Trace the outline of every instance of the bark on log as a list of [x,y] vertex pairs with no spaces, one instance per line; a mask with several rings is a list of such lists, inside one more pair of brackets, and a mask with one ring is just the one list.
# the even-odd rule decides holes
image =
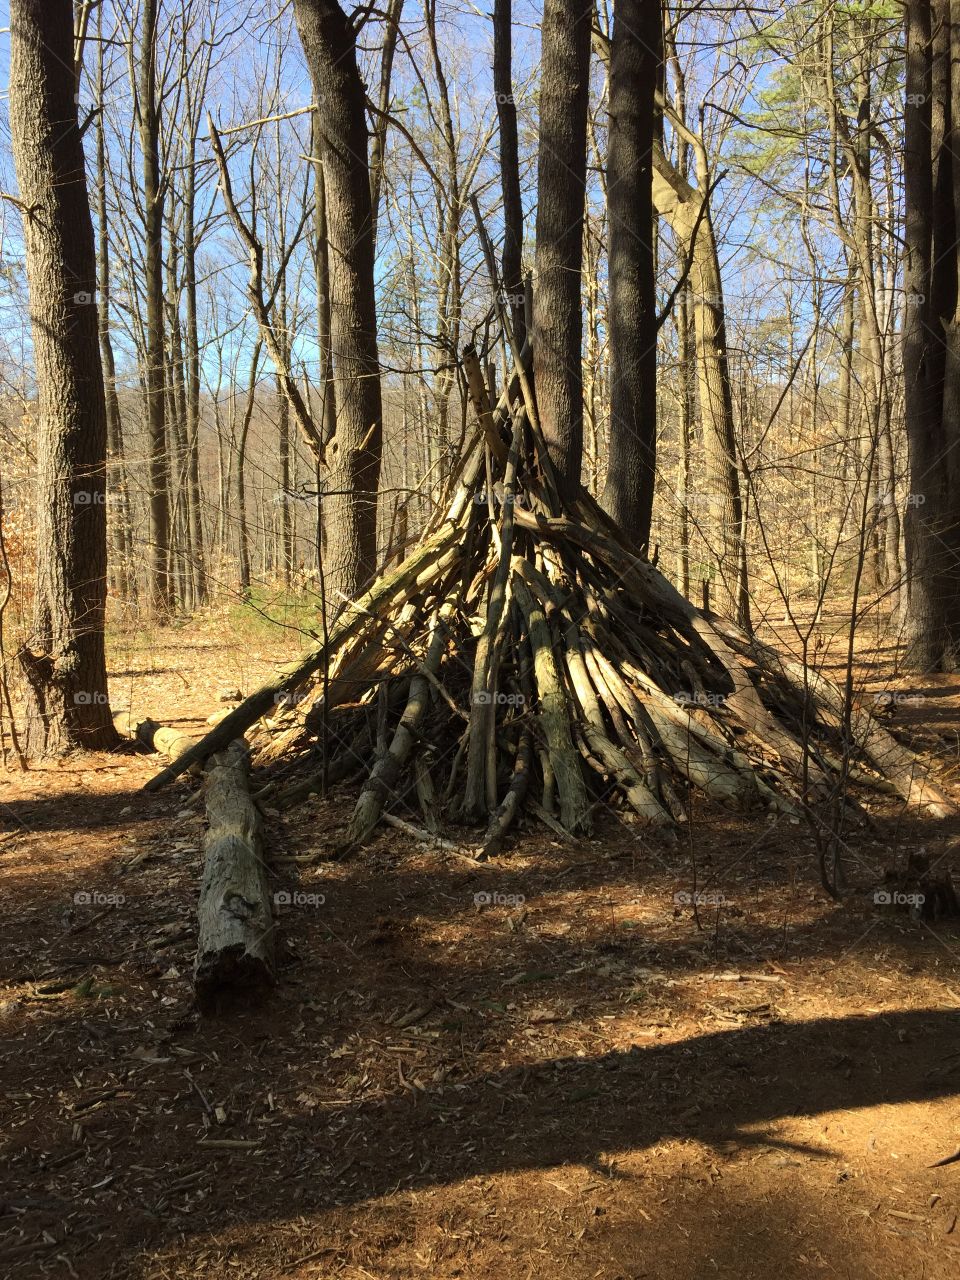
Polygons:
[[591,806],[570,731],[571,717],[567,698],[556,666],[550,629],[540,603],[528,589],[521,576],[514,574],[514,594],[526,623],[534,664],[535,679],[540,701],[540,719],[556,783],[562,824],[571,834],[588,834],[591,828],[590,814]]
[[[172,761],[196,745],[196,739],[175,729],[166,727],[148,717],[140,720],[126,712],[118,712],[113,717],[114,726],[121,736],[139,742],[148,749],[157,752]],[[200,776],[203,768],[198,764],[194,764],[189,771],[193,776]]]
[[206,809],[209,827],[204,846],[204,871],[198,907],[199,922],[197,955],[194,968],[194,985],[198,1004],[202,1011],[212,1011],[229,993],[249,994],[275,982],[273,911],[267,871],[263,858],[260,815],[250,796],[248,786],[248,758],[246,744],[234,743],[231,748],[210,758],[206,787]]

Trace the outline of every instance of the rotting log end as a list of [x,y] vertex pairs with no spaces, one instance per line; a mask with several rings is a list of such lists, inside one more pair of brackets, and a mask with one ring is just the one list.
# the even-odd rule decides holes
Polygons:
[[263,997],[275,984],[275,975],[272,967],[263,955],[251,952],[243,942],[228,947],[198,954],[194,970],[194,987],[197,1006],[203,1014],[213,1014],[226,1011],[236,1005],[247,1005]]

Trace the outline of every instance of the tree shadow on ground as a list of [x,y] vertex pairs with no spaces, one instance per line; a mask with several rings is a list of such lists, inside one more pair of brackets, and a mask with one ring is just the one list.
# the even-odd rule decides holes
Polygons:
[[[619,1156],[673,1140],[695,1141],[717,1149],[728,1143],[830,1160],[831,1149],[782,1141],[775,1132],[780,1119],[957,1096],[960,1091],[960,1011],[919,1009],[873,1015],[754,1026],[593,1057],[567,1056],[480,1074],[454,1084],[397,1090],[393,1096],[294,1115],[284,1108],[261,1127],[254,1153],[206,1152],[181,1148],[182,1162],[165,1164],[163,1155],[174,1149],[182,1111],[167,1094],[163,1107],[137,1105],[135,1131],[115,1132],[70,1167],[73,1178],[89,1179],[87,1194],[64,1199],[61,1215],[70,1217],[73,1265],[81,1277],[146,1275],[137,1259],[189,1237],[219,1235],[247,1226],[277,1231],[293,1219],[346,1209],[401,1192],[453,1185],[468,1179],[582,1165],[617,1183]],[[43,1157],[47,1143],[39,1139],[25,1151],[14,1133],[4,1134],[4,1159],[15,1178],[7,1204],[38,1194],[38,1184],[52,1194],[58,1164]],[[183,1177],[206,1192],[202,1202],[183,1205]],[[945,1152],[913,1151],[910,1160],[918,1168]],[[778,1259],[778,1233],[768,1227],[768,1263]],[[715,1239],[715,1253],[734,1249],[729,1230],[725,1245]],[[200,1182],[189,1180],[200,1156]]]

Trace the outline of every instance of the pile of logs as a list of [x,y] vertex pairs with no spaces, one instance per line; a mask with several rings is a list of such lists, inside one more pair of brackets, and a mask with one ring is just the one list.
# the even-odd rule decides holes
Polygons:
[[289,804],[342,778],[357,776],[361,786],[340,852],[351,853],[368,841],[382,819],[425,833],[470,827],[478,856],[494,854],[524,815],[571,834],[588,832],[601,804],[628,808],[645,828],[665,834],[686,818],[692,789],[731,809],[797,812],[824,801],[849,782],[890,792],[935,817],[953,810],[919,763],[865,708],[850,707],[837,686],[686,600],[654,565],[633,555],[627,540],[585,490],[563,496],[538,426],[527,351],[518,354],[515,374],[496,405],[490,402],[476,355],[468,349],[463,362],[478,423],[435,515],[403,562],[390,568],[331,622],[326,641],[240,704],[147,785],[157,788],[248,734],[254,760],[277,803]]

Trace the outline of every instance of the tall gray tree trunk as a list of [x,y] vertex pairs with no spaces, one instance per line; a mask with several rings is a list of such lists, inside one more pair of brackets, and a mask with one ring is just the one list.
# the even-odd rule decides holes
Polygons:
[[137,84],[143,184],[146,363],[144,383],[147,412],[148,463],[148,536],[147,555],[149,599],[152,612],[162,618],[173,610],[173,584],[169,569],[170,537],[170,493],[165,414],[165,377],[163,228],[164,194],[161,183],[159,147],[159,121],[156,97],[156,51],[158,0],[143,0],[139,47],[140,64]]
[[19,655],[28,684],[27,752],[33,755],[57,754],[73,748],[106,749],[116,741],[108,699],[104,644],[107,550],[106,515],[106,411],[96,303],[97,261],[77,110],[73,10],[70,0],[12,0],[9,7],[11,39],[9,110],[14,160],[22,205],[38,400],[37,479],[37,567],[32,634]]
[[953,161],[951,133],[960,126],[960,86],[951,83],[951,66],[960,56],[960,6],[947,0],[909,0],[905,8],[907,60],[904,167],[905,233],[903,356],[910,492],[904,522],[905,582],[902,604],[908,662],[920,670],[954,670],[958,664],[960,636],[958,517],[960,513],[960,321],[957,282],[957,229],[960,206],[960,166]]
[[323,168],[329,264],[331,331],[337,416],[324,509],[327,524],[325,572],[332,606],[340,607],[340,594],[354,598],[371,579],[376,570],[377,502],[382,450],[382,413],[375,296],[374,245],[366,115],[366,91],[358,69],[354,28],[335,0],[295,0],[294,13],[314,89],[318,151]]
[[493,78],[499,125],[499,153],[502,191],[504,232],[501,266],[501,282],[508,299],[517,343],[522,348],[525,338],[524,289],[522,273],[523,215],[519,162],[518,126],[512,76],[512,0],[494,0],[493,19],[494,46],[493,63]]
[[586,0],[545,0],[542,24],[538,198],[536,224],[533,361],[539,421],[556,469],[561,490],[572,498],[580,484],[583,449],[583,411],[581,283],[591,28],[594,6]]
[[[112,584],[124,602],[129,602],[135,590],[136,581],[132,555],[129,500],[124,451],[122,418],[116,384],[116,371],[110,327],[110,255],[106,197],[106,151],[105,132],[102,113],[98,113],[96,123],[96,198],[98,241],[97,248],[99,337],[105,391],[107,440],[108,492],[112,499],[113,511],[108,513],[108,529],[110,536],[110,553],[108,561]],[[101,98],[104,93],[103,43],[98,39],[97,91]],[[102,11],[97,11],[99,25]],[[98,26],[98,37],[103,30]]]
[[610,424],[608,469],[602,504],[640,553],[649,548],[655,481],[657,422],[657,332],[652,155],[655,126],[655,93],[662,56],[662,20],[660,0],[614,0],[609,72],[609,148],[607,166],[609,237],[609,276]]
[[187,486],[186,498],[191,535],[192,556],[191,560],[192,586],[195,607],[205,603],[209,594],[204,538],[200,473],[201,378],[197,302],[196,255],[196,176],[195,167],[196,135],[193,131],[190,142],[191,150],[185,174],[183,209],[183,286],[185,297],[185,326],[184,330],[187,440],[188,445]]

